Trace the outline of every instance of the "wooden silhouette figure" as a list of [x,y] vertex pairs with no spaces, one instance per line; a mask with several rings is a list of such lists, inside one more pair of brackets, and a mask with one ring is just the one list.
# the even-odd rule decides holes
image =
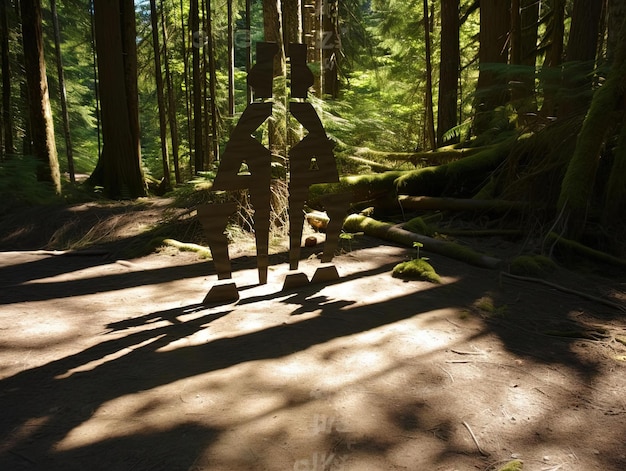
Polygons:
[[[254,225],[259,283],[267,283],[269,241],[271,161],[271,152],[254,138],[253,134],[272,113],[272,103],[260,101],[248,104],[233,132],[223,154],[213,185],[214,190],[248,190],[254,210]],[[305,102],[290,102],[289,111],[308,132],[306,136],[290,150],[289,209],[290,233],[290,269],[295,270],[298,266],[304,221],[304,204],[307,199],[310,184],[338,182],[339,178],[333,151],[334,144],[327,136],[312,104]],[[228,241],[224,233],[229,218],[237,208],[234,202],[199,206],[198,215],[207,235],[219,279],[230,279],[232,275],[228,249]],[[248,74],[248,84],[254,91],[255,100],[272,97],[273,71],[273,58],[278,49],[275,43],[257,43],[257,63]],[[306,44],[290,44],[292,98],[306,100],[308,91],[313,82],[313,75],[306,64]],[[325,250],[322,256],[322,262],[330,262],[336,248],[347,204],[348,198],[329,198],[326,208],[331,220],[327,229]],[[238,300],[235,284],[214,286],[204,301]],[[335,267],[321,267],[316,273],[312,280],[325,281],[338,277]],[[285,286],[297,286],[308,280],[302,273],[285,281]]]
[[[245,110],[232,133],[221,160],[213,186],[214,190],[239,190],[248,189],[254,210],[254,225],[259,283],[263,284],[267,282],[269,239],[271,159],[271,152],[254,138],[253,134],[272,113],[272,102],[250,103]],[[254,90],[256,98],[267,98],[272,96],[273,67],[273,57],[278,49],[275,43],[257,43],[257,64],[251,69],[247,82]],[[228,258],[227,239],[209,235],[209,239],[214,241],[215,250],[211,249],[219,277],[230,278],[230,262]],[[222,211],[216,213],[223,219],[213,225],[207,222],[203,224],[205,231],[219,230],[227,222]],[[210,209],[199,209],[199,214],[212,214]],[[247,170],[243,170],[247,165]]]

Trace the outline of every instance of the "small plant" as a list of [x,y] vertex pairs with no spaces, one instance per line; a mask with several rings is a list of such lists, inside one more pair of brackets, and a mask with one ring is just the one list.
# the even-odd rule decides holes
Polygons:
[[[421,259],[420,256],[420,248],[422,248],[424,244],[416,241],[414,242],[413,243],[413,247],[416,248],[416,259]],[[427,260],[426,258],[425,260]]]
[[354,234],[346,232],[342,232],[339,237],[340,237],[341,240],[347,241],[348,247],[348,252],[351,252],[352,250],[351,243],[354,237]]

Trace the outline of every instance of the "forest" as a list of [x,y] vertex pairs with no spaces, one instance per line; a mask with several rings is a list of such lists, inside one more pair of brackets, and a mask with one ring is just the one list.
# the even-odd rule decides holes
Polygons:
[[366,470],[619,471],[626,469],[626,0],[0,0],[0,470],[213,471],[362,471]]
[[[259,41],[275,42],[280,50],[274,60],[273,115],[254,135],[272,151],[273,191],[279,193],[289,179],[288,151],[302,136],[303,130],[288,113],[290,70],[288,44],[306,43],[308,66],[316,78],[308,96],[321,118],[333,147],[342,181],[310,187],[309,206],[321,210],[325,194],[350,191],[352,214],[370,207],[369,216],[349,219],[354,232],[402,213],[420,215],[410,220],[407,228],[425,235],[452,233],[462,214],[472,222],[472,232],[516,237],[531,242],[530,251],[551,255],[555,247],[623,267],[626,250],[626,123],[623,119],[626,101],[626,5],[618,0],[403,1],[391,0],[236,1],[184,0],[5,0],[0,7],[1,77],[0,216],[17,207],[95,199],[124,200],[166,195],[187,198],[187,205],[216,198],[210,189],[220,158],[241,113],[255,99],[246,81]],[[275,206],[274,220],[281,220],[286,208]]]

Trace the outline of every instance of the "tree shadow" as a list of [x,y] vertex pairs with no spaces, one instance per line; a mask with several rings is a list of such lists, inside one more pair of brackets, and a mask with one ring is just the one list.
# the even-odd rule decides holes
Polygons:
[[[294,293],[277,293],[260,296],[251,294],[237,305],[207,309],[199,304],[157,311],[129,319],[108,323],[108,334],[116,337],[76,353],[0,380],[0,398],[4,411],[0,421],[2,432],[0,463],[39,467],[45,462],[45,469],[130,469],[134,464],[140,469],[190,469],[200,448],[210,447],[225,431],[218,427],[205,427],[195,424],[181,425],[165,430],[152,430],[124,439],[98,441],[70,450],[57,450],[56,445],[74,429],[89,420],[94,410],[114,399],[147,391],[185,379],[247,363],[280,358],[341,338],[345,338],[445,308],[464,309],[494,286],[490,272],[467,267],[460,277],[454,265],[441,264],[439,271],[443,275],[455,275],[457,280],[412,292],[407,285],[407,292],[387,299],[360,303],[332,298],[321,293],[322,286],[310,285]],[[563,339],[545,346],[545,338],[535,336],[523,337],[511,325],[522,321],[524,311],[520,308],[519,313],[503,322],[485,322],[485,331],[495,333],[509,351],[546,363],[564,366],[579,373],[590,385],[598,371],[598,365],[583,361],[571,347],[575,339]],[[259,330],[211,339],[205,343],[166,348],[197,333],[217,320],[253,303],[275,301],[294,305],[290,322],[266,327]],[[48,292],[38,296],[32,289],[19,291],[16,299],[26,301],[51,299],[55,291],[74,296],[96,293],[101,285],[111,290],[196,276],[208,264],[203,263],[190,266],[145,271],[95,279],[53,284]],[[405,412],[393,417],[402,429],[409,430],[419,425],[419,416]],[[21,438],[18,432],[36,418],[45,418],[45,424],[34,438],[30,435]],[[336,281],[337,285],[387,271],[387,265],[372,270],[352,274]],[[362,448],[381,452],[391,446],[391,442],[375,443],[374,439],[365,437],[359,444]],[[556,305],[550,315],[558,318],[569,315],[567,308]],[[176,467],[167,467],[163,453],[177,456]],[[108,456],[107,449],[128,449],[128,455]],[[189,441],[177,440],[170,445],[172,436],[189,431]],[[299,315],[318,311],[319,315],[306,319]],[[142,450],[157,450],[148,460]],[[448,452],[463,452],[462,448],[451,445]]]

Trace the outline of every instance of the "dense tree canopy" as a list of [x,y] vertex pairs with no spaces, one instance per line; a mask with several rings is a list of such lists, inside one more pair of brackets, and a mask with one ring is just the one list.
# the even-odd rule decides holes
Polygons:
[[[545,225],[580,239],[591,228],[601,224],[600,234],[624,231],[625,192],[624,31],[625,8],[619,0],[400,1],[396,0],[316,0],[308,3],[273,0],[230,0],[219,2],[191,0],[92,0],[5,0],[0,5],[0,72],[2,77],[0,169],[33,156],[46,164],[38,179],[54,181],[57,148],[62,174],[88,174],[90,186],[112,198],[133,198],[145,194],[147,182],[161,182],[160,193],[199,175],[211,176],[237,118],[251,98],[245,75],[254,60],[257,41],[278,42],[274,86],[275,117],[256,136],[271,147],[277,165],[285,165],[288,148],[301,130],[286,117],[289,78],[288,43],[305,41],[315,82],[310,94],[333,141],[343,174],[367,174],[383,169],[418,172],[414,167],[427,159],[461,156],[461,149],[507,144],[492,164],[478,166],[477,174],[463,177],[461,185],[442,184],[437,191],[440,195],[521,200],[542,205]],[[428,182],[410,186],[412,192],[426,194],[436,187],[432,176]],[[56,136],[46,131],[45,116],[52,117]],[[54,12],[59,14],[56,49]],[[435,143],[440,152],[424,156]],[[43,84],[44,93],[36,93],[36,83]],[[41,56],[32,39],[39,37]],[[612,241],[610,250],[624,250]],[[51,113],[45,113],[48,95]],[[44,73],[40,81],[33,74]]]

